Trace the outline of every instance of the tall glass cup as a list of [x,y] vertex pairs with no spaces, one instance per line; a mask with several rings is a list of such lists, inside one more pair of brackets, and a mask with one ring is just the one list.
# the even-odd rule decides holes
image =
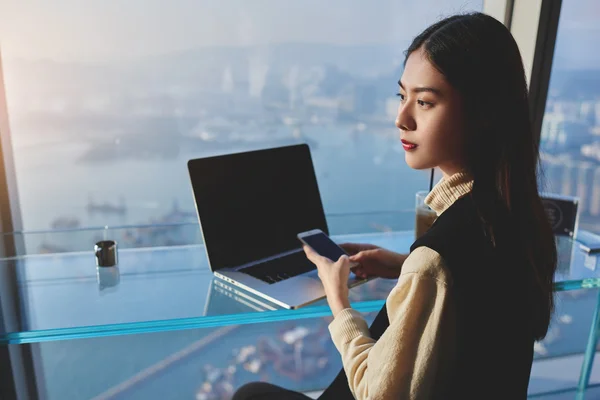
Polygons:
[[426,205],[424,201],[426,197],[429,193],[428,191],[418,191],[416,194],[416,206],[415,210],[416,214],[415,235],[415,239],[417,239],[423,235],[433,224],[437,217],[436,213],[428,206]]

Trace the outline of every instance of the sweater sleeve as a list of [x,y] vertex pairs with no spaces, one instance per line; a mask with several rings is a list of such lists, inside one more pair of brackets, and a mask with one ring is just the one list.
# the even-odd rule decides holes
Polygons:
[[445,314],[449,306],[449,279],[440,254],[426,247],[421,247],[414,250],[406,260],[397,284],[388,296],[386,303],[390,325],[377,342],[370,337],[367,323],[358,312],[350,308],[340,312],[329,326],[333,342],[340,353],[351,391],[356,399],[426,399],[431,397],[431,391],[434,386],[438,367],[441,340],[445,324],[450,322]]

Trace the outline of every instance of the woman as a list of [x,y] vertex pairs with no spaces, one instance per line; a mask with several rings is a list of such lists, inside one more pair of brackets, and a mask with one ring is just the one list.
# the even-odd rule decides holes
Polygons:
[[[399,84],[400,104],[396,121],[408,165],[415,169],[439,168],[444,176],[425,200],[439,216],[429,231],[412,245],[410,255],[406,256],[367,245],[345,244],[351,256],[331,261],[305,247],[306,256],[317,266],[334,318],[329,328],[333,340],[342,357],[344,369],[320,398],[393,399],[448,399],[481,398],[516,399],[526,397],[535,340],[545,337],[553,308],[553,278],[556,266],[556,251],[552,232],[546,218],[537,188],[538,143],[530,126],[526,81],[519,50],[509,31],[499,21],[480,13],[449,17],[431,26],[415,38],[406,53],[405,68]],[[370,330],[360,314],[349,306],[347,283],[350,260],[360,262],[359,276],[375,275],[399,278]],[[308,397],[264,383],[252,383],[241,388],[233,399],[302,399]]]

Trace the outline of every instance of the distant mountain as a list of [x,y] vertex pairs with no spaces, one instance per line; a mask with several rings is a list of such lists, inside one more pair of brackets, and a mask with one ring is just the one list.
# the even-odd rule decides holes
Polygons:
[[75,63],[62,63],[49,60],[5,60],[5,73],[12,85],[13,92],[24,92],[40,94],[86,91],[97,89],[103,92],[114,90],[118,92],[125,88],[146,91],[163,90],[169,87],[194,87],[210,90],[221,89],[224,71],[229,68],[234,82],[247,82],[250,68],[268,67],[270,75],[284,77],[294,68],[300,71],[306,71],[310,69],[329,68],[357,78],[369,78],[393,73],[399,75],[404,51],[408,44],[347,46],[304,43],[290,43],[265,46],[237,47],[204,47],[144,58],[119,64],[99,63],[95,64]]
[[368,74],[386,69],[391,65],[399,65],[403,58],[403,52],[408,45],[408,42],[391,45],[373,45],[345,46],[315,43],[297,43],[277,44],[266,46],[232,47],[210,47],[200,48],[153,57],[141,62],[173,67],[206,65],[212,63],[246,63],[252,59],[262,60],[275,68],[279,68],[294,65],[301,67],[309,67],[317,65],[334,65],[340,69],[356,75]]

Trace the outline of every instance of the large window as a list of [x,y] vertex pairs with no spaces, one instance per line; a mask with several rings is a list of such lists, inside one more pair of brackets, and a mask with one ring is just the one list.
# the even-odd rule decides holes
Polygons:
[[548,96],[541,134],[542,159],[548,191],[580,198],[580,227],[600,233],[600,54],[595,50],[600,39],[600,3],[593,0],[578,1],[564,0],[562,4]]
[[482,9],[482,1],[433,1],[381,0],[374,2],[339,0],[194,2],[182,0],[168,2],[141,0],[46,1],[27,2],[7,0],[0,5],[0,39],[15,164],[24,230],[40,230],[82,227],[192,222],[196,219],[186,167],[187,159],[219,153],[298,142],[310,143],[323,199],[334,233],[351,232],[359,214],[362,230],[411,229],[414,217],[406,211],[413,209],[415,191],[428,187],[428,173],[409,170],[393,123],[399,102],[395,95],[404,57],[403,52],[415,34],[445,14]]

